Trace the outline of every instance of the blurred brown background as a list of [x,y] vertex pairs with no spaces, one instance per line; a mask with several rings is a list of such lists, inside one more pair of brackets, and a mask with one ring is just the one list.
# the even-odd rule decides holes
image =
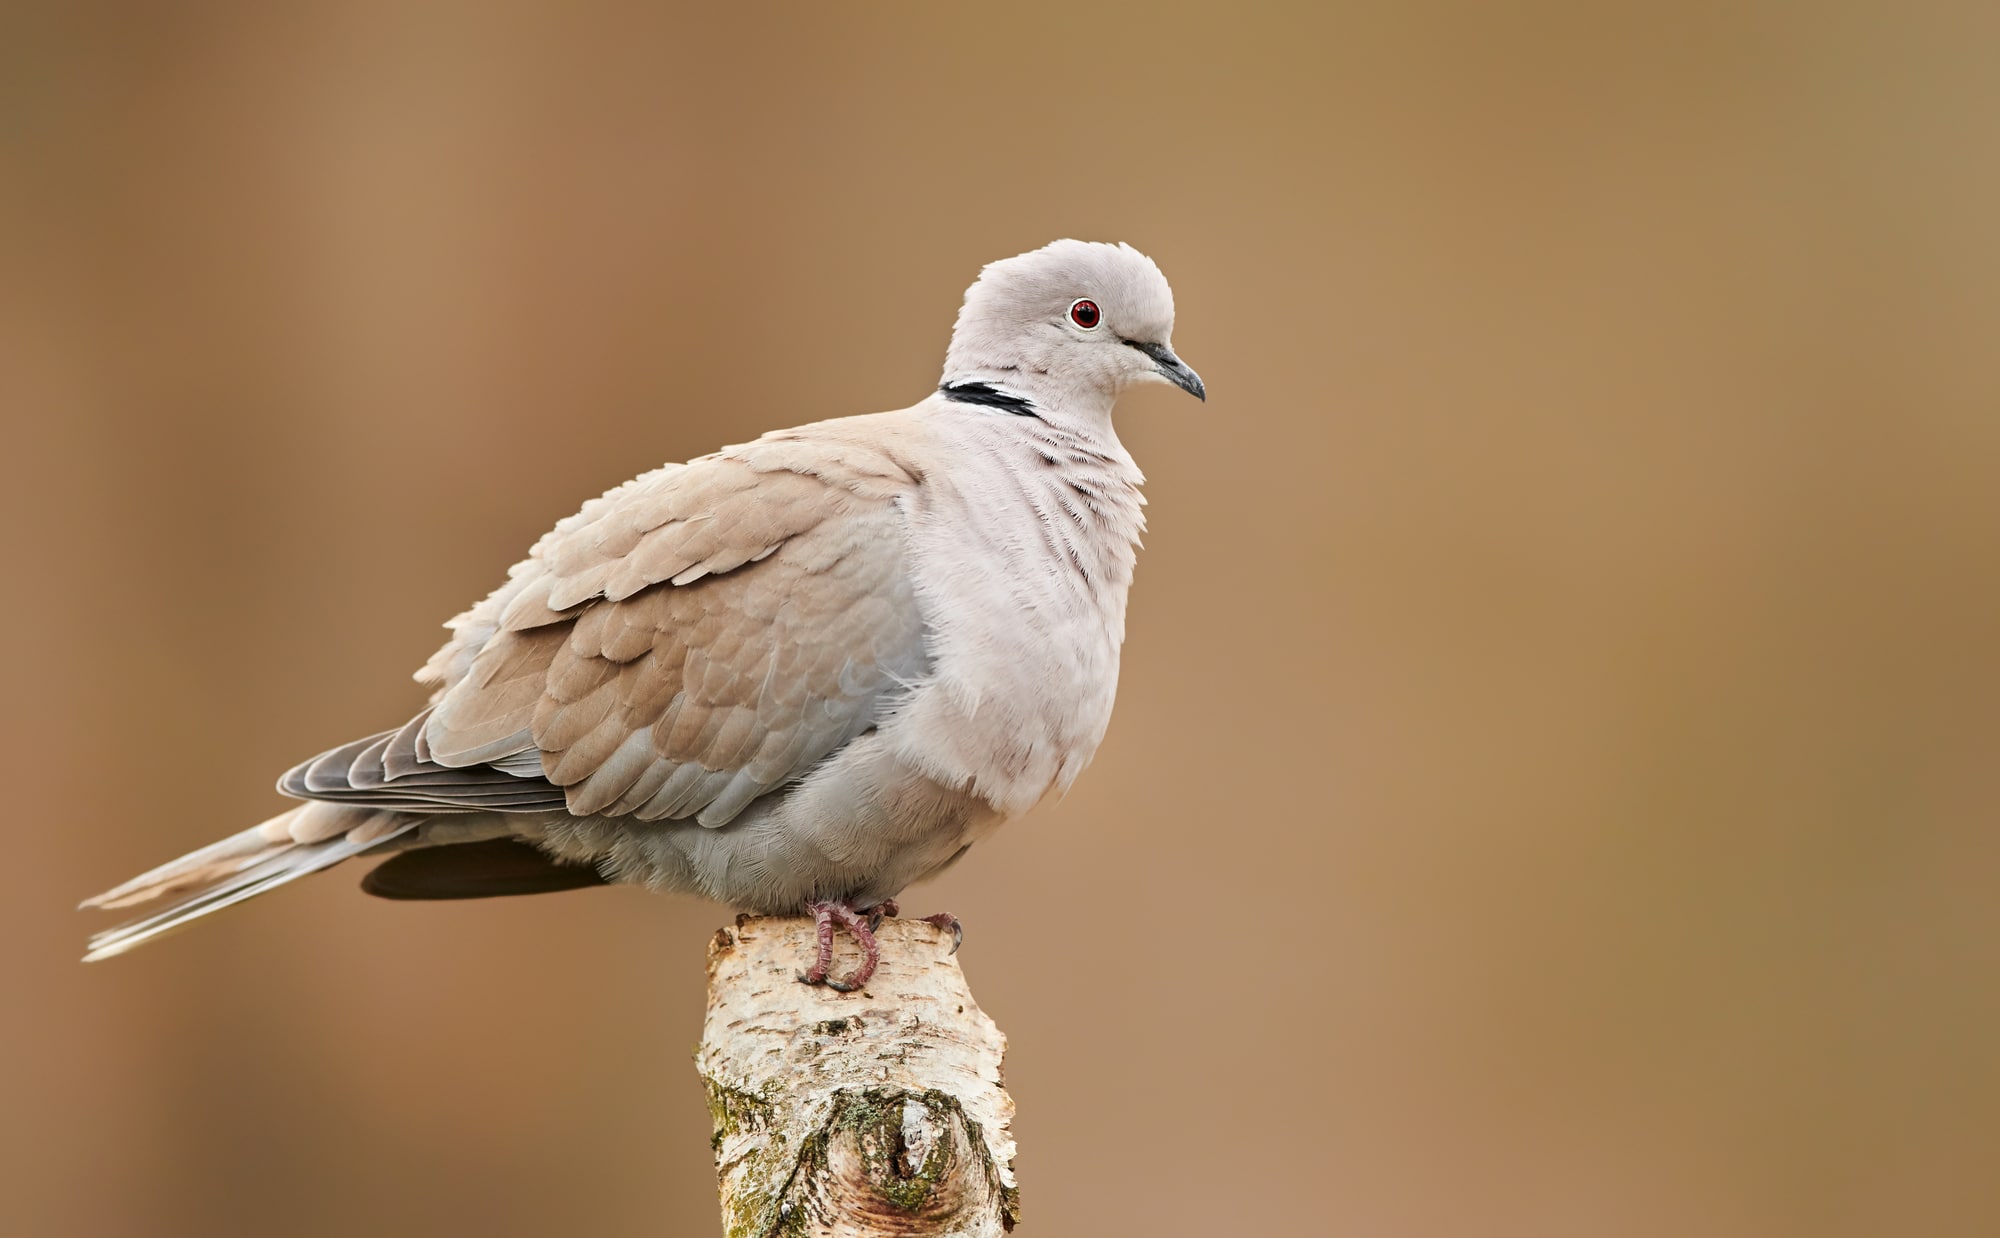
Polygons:
[[306,883],[116,963],[83,969],[76,899],[275,811],[271,780],[298,757],[403,719],[421,698],[406,677],[548,523],[639,470],[804,419],[907,405],[932,385],[960,293],[982,263],[1064,235],[1132,241],[1161,261],[1182,304],[1176,344],[1210,383],[1208,406],[1148,388],[1119,409],[1152,498],[1117,720],[1096,765],[1064,803],[1015,825],[910,904],[965,917],[967,972],[1011,1040],[1027,1227],[1035,1235],[1989,1235],[2000,1231],[2000,654],[2000,6],[1488,4],[1289,8],[363,4],[12,5],[0,30],[0,398],[7,425],[5,1000],[0,1019],[0,1230],[15,1235],[697,1235],[716,1232],[706,1117],[690,1061],[716,907],[619,891],[463,906],[399,906],[362,897],[350,872]]

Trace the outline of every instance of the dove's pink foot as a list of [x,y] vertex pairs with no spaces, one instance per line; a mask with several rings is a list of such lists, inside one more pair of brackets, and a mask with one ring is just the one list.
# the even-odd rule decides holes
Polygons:
[[[963,930],[961,922],[954,916],[948,913],[938,913],[921,918],[923,922],[929,923],[952,934],[953,944],[951,953],[955,954],[962,944]],[[869,924],[871,931],[878,931],[883,917],[897,917],[901,911],[896,899],[888,899],[862,912],[870,917]]]
[[[840,992],[849,992],[861,988],[872,976],[880,961],[880,950],[868,919],[846,902],[815,902],[808,907],[816,920],[817,956],[813,967],[797,976],[801,982],[814,985],[821,984]],[[836,923],[847,930],[864,952],[863,962],[845,981],[831,977],[834,927]]]
[[954,916],[948,913],[937,913],[921,918],[926,922],[951,933],[953,942],[951,951],[954,955],[963,943],[963,930],[961,922]]

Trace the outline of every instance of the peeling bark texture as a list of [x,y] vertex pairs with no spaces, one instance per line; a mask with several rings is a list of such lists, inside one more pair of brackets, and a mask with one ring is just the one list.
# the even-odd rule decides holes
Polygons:
[[[879,929],[882,963],[864,990],[845,994],[796,980],[817,949],[812,919],[743,916],[715,935],[708,952],[709,1002],[697,1063],[710,1100],[725,1238],[992,1236],[1009,1232],[1018,1218],[1011,1099],[1003,1088],[1004,1036],[973,1000],[946,933],[923,921],[888,920]],[[851,942],[847,951],[837,968],[852,966]]]

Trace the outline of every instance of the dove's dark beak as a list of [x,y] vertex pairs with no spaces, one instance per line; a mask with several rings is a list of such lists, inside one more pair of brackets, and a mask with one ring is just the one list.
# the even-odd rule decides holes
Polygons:
[[1127,340],[1123,343],[1144,353],[1154,361],[1157,372],[1170,382],[1205,402],[1205,386],[1197,373],[1183,362],[1165,345],[1155,343]]

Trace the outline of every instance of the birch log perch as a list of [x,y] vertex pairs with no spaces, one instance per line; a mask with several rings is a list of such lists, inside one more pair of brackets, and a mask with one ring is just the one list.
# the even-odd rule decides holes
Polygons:
[[927,1236],[986,1238],[1011,1230],[1018,1216],[1011,1100],[1003,1088],[1004,1035],[974,1001],[945,932],[919,920],[886,920],[879,931],[882,964],[863,990],[845,994],[796,981],[817,947],[811,919],[742,916],[712,939],[708,954],[709,1002],[697,1063],[709,1096],[725,1238]]

